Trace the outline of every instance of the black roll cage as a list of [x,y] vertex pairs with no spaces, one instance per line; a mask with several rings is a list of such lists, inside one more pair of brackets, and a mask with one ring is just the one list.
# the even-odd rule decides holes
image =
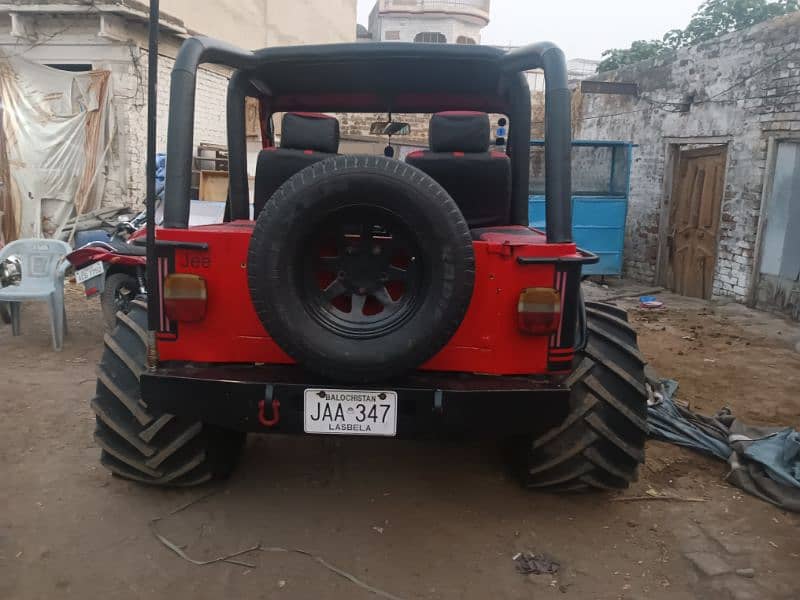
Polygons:
[[524,70],[543,69],[545,77],[545,183],[547,234],[548,243],[572,242],[571,220],[571,131],[570,98],[564,53],[550,42],[537,43],[507,52],[483,47],[389,43],[305,46],[247,51],[211,38],[195,37],[186,40],[179,51],[171,75],[167,154],[167,168],[163,227],[185,229],[189,221],[194,115],[197,72],[201,64],[210,63],[234,69],[227,91],[227,131],[229,151],[229,207],[231,219],[249,219],[248,182],[246,168],[245,97],[268,95],[270,82],[259,79],[259,67],[293,60],[302,65],[324,58],[343,56],[343,60],[361,61],[361,65],[371,57],[390,57],[401,60],[407,55],[412,59],[429,58],[478,57],[493,60],[492,66],[499,70],[507,99],[507,113],[511,122],[509,144],[512,173],[512,222],[528,226],[528,200],[530,117],[530,92]]

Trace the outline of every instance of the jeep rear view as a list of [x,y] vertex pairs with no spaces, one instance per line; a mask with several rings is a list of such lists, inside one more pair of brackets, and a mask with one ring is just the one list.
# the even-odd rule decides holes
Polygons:
[[[646,438],[646,395],[643,359],[624,311],[608,304],[583,302],[580,289],[582,266],[598,259],[571,241],[570,100],[563,52],[546,42],[508,52],[485,46],[384,43],[271,48],[250,53],[207,38],[190,38],[183,44],[172,72],[164,217],[148,250],[149,288],[106,336],[92,406],[97,416],[96,437],[105,467],[118,476],[156,485],[191,485],[226,476],[234,469],[247,433],[400,437],[487,436],[510,441],[515,467],[525,487],[567,490],[625,488],[636,476]],[[203,62],[232,68],[226,113],[230,177],[225,223],[188,227],[196,77]],[[339,113],[430,114],[429,147],[400,157],[339,154]],[[546,80],[546,232],[527,226],[531,107],[525,70],[543,68]],[[258,99],[263,149],[258,153],[251,207],[245,131],[246,98]],[[508,138],[504,144],[491,140],[490,114],[508,118]],[[281,123],[279,145],[273,123]]]

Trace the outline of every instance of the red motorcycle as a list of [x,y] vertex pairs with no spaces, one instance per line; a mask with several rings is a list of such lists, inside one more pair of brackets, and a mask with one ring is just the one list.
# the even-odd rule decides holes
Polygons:
[[144,245],[136,244],[137,240],[144,239],[145,229],[140,229],[132,233],[125,239],[115,233],[108,241],[97,241],[91,242],[73,251],[65,257],[75,268],[75,281],[84,285],[86,298],[99,295],[105,327],[110,331],[115,326],[117,312],[129,313],[131,301],[138,295],[146,293],[145,282],[146,251]]

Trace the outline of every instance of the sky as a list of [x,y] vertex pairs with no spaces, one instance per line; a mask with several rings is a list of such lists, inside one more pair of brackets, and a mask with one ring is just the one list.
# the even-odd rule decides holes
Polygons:
[[[549,40],[559,45],[569,58],[600,59],[603,49],[628,47],[635,40],[661,38],[667,31],[685,26],[703,0],[491,0],[491,23],[482,31],[482,44],[523,45],[534,41]],[[365,25],[376,0],[358,0],[358,22]]]

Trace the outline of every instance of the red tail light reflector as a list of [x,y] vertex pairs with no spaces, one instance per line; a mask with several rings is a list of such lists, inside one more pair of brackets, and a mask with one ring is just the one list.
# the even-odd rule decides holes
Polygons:
[[521,332],[532,335],[549,335],[556,332],[559,328],[561,315],[561,301],[559,292],[551,288],[527,288],[521,292],[518,303],[518,327]]
[[167,317],[172,320],[186,322],[200,321],[205,317],[207,301],[207,292],[205,280],[199,276],[191,274],[175,273],[167,276],[164,287],[164,306]]

